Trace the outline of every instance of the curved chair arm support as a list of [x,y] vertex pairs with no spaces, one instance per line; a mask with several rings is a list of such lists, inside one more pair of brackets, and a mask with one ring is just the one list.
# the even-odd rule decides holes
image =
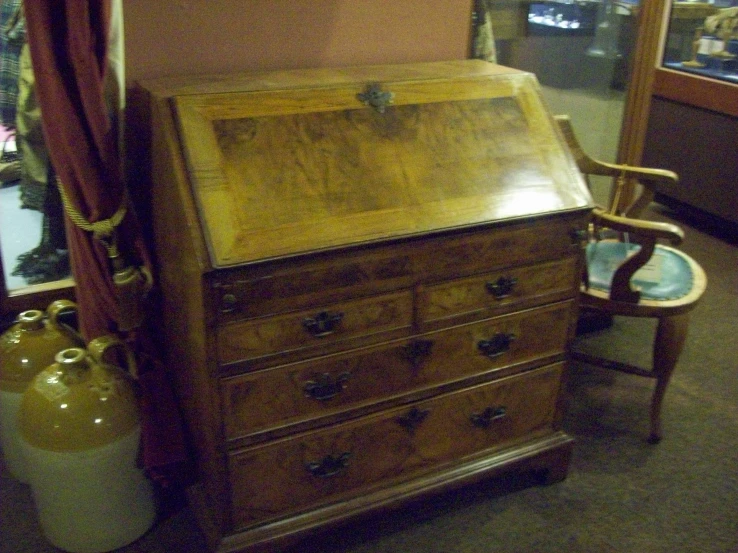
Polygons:
[[635,254],[622,263],[614,273],[610,289],[610,299],[613,301],[633,303],[638,303],[640,299],[640,292],[632,288],[630,284],[633,275],[650,260],[655,248],[655,240],[649,240],[641,244],[640,250]]
[[676,245],[680,244],[684,238],[684,233],[681,228],[676,225],[668,223],[642,220],[619,216],[611,214],[600,208],[593,209],[593,221],[597,224],[617,231],[630,233],[640,238],[639,243],[650,240],[654,241],[659,239],[668,240],[671,244]]
[[598,208],[593,212],[593,222],[613,230],[630,234],[636,243],[640,244],[640,250],[622,263],[614,272],[610,290],[610,299],[617,302],[637,303],[640,299],[640,293],[632,288],[630,283],[633,275],[651,259],[658,239],[668,240],[674,244],[680,243],[684,236],[683,231],[677,226],[673,224],[632,219],[613,215]]

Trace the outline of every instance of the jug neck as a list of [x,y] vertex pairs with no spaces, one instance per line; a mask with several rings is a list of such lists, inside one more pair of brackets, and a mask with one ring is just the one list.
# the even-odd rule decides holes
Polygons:
[[57,372],[60,379],[64,384],[68,385],[80,382],[86,378],[93,362],[85,349],[76,347],[63,350],[56,354],[55,359]]
[[40,330],[44,328],[44,320],[45,314],[39,310],[28,310],[19,314],[18,320],[21,330],[28,331]]

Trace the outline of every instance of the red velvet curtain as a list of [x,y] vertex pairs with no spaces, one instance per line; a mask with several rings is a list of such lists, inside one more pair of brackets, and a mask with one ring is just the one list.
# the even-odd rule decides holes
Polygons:
[[[24,5],[28,38],[36,81],[36,93],[43,117],[43,126],[51,161],[69,200],[89,223],[104,220],[116,213],[125,197],[117,128],[105,99],[108,40],[108,27],[111,11],[109,0],[25,0]],[[98,336],[117,332],[118,306],[106,247],[89,232],[81,230],[67,218],[67,236],[72,271],[76,285],[80,331],[88,340]],[[133,211],[130,207],[117,232],[118,247],[128,262],[137,266],[148,263],[148,259]]]
[[[108,37],[112,0],[25,0],[24,5],[28,37],[36,83],[36,93],[41,112],[45,138],[51,161],[69,201],[89,223],[111,218],[126,200],[128,209],[116,232],[118,249],[128,265],[150,267],[150,262],[132,205],[126,194],[115,114],[110,111],[118,108],[106,104]],[[151,476],[166,484],[187,468],[187,456],[176,406],[163,368],[145,330],[119,332],[120,311],[107,248],[103,243],[71,221],[67,212],[66,225],[71,267],[76,287],[77,310],[80,330],[87,341],[102,335],[115,334],[127,341],[136,351],[139,362],[139,380],[141,389],[143,461]]]

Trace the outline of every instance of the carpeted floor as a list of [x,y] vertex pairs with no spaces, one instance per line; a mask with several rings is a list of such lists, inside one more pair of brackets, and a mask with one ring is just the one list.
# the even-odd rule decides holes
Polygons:
[[[389,515],[376,516],[315,537],[291,549],[289,553],[678,553],[738,553],[738,292],[738,240],[704,220],[689,219],[655,203],[652,218],[677,222],[688,233],[683,248],[701,263],[709,276],[708,291],[693,315],[688,342],[668,392],[664,408],[664,440],[657,446],[646,444],[651,380],[583,366],[572,366],[570,407],[565,426],[577,441],[568,479],[552,486],[539,486],[523,477],[508,478],[418,502]],[[40,534],[28,487],[0,476],[0,553],[47,553],[55,551]],[[201,553],[205,546],[186,506],[163,520],[138,542],[122,549],[120,553]],[[606,349],[644,363],[650,358],[650,334],[654,327],[647,321],[616,319],[612,328],[579,338],[583,348]]]

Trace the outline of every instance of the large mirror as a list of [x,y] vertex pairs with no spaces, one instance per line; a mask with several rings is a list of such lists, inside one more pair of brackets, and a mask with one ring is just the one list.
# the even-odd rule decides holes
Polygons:
[[47,151],[41,126],[41,115],[35,95],[35,83],[22,10],[22,0],[0,0],[0,144],[2,148],[0,155],[0,249],[2,268],[2,311],[4,315],[15,311],[38,306],[29,304],[43,302],[45,295],[68,296],[72,285],[64,225],[63,208]]
[[[538,0],[523,2],[516,0],[477,0],[486,3],[489,9],[498,63],[535,73],[541,85],[542,93],[553,113],[569,115],[586,152],[599,159],[612,162],[617,160],[628,87],[630,86],[637,31],[639,0]],[[598,178],[591,181],[593,195],[598,203],[607,205],[611,179]]]

